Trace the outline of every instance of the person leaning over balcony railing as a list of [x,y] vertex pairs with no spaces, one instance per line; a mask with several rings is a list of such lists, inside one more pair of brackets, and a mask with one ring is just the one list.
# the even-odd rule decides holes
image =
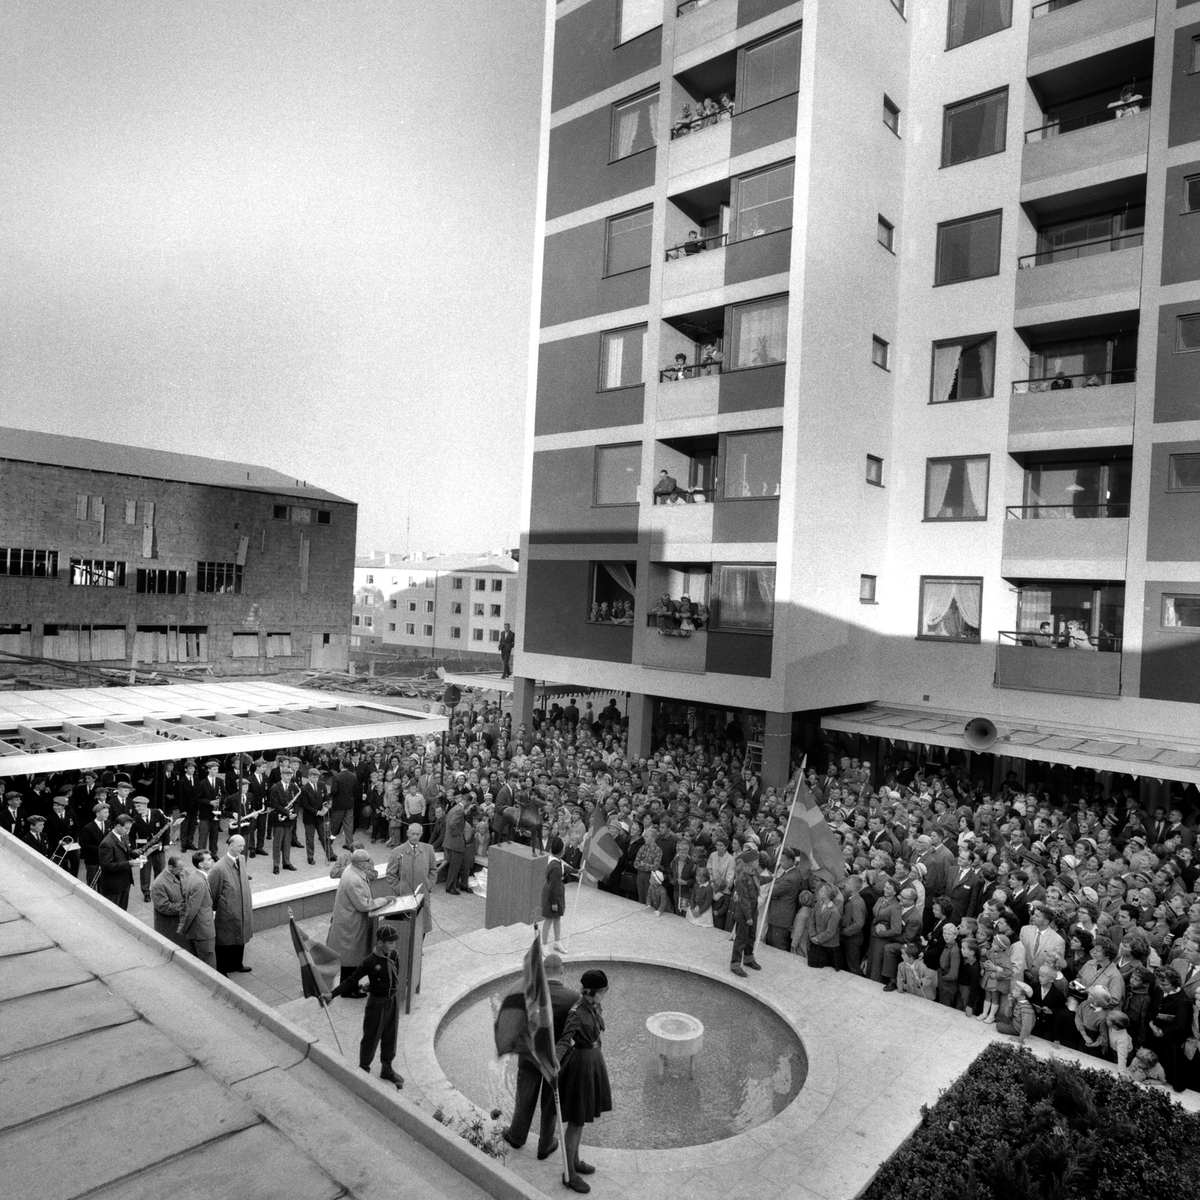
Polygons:
[[678,489],[676,479],[665,469],[661,469],[660,476],[653,488],[653,503],[657,505],[668,503],[675,495]]
[[690,369],[687,363],[687,355],[681,352],[674,355],[674,364],[665,370],[663,377],[665,381],[679,381],[689,377]]
[[698,373],[706,376],[720,374],[722,369],[723,355],[716,342],[705,345]]
[[1119,119],[1142,112],[1140,101],[1144,100],[1141,94],[1137,93],[1135,85],[1126,85],[1122,90],[1118,99],[1110,103],[1107,107],[1114,110],[1115,119]]

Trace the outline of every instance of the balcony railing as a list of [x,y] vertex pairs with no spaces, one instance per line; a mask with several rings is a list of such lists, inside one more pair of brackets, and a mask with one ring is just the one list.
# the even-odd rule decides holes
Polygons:
[[685,2],[678,5],[676,12],[677,17],[682,17],[713,2],[713,0],[685,0]]
[[693,604],[693,612],[686,618],[679,610],[678,601],[671,611],[656,606],[647,616],[646,623],[648,628],[656,628],[660,635],[687,637],[693,633],[707,629],[709,619],[707,607],[703,605]]
[[1013,645],[1030,649],[1078,649],[1120,654],[1122,650],[1122,638],[1109,635],[1102,632],[1098,635],[1093,635],[1081,628],[1072,629],[1068,626],[1061,628],[1057,634],[1051,631],[1028,630],[1018,631],[999,631],[1000,645]]
[[653,499],[654,505],[702,504],[710,503],[714,500],[716,492],[715,487],[704,488],[698,486],[689,488],[677,486],[672,494],[655,493]]
[[1049,15],[1083,1],[1081,0],[1043,0],[1043,2],[1035,5],[1031,11],[1031,19],[1037,19]]
[[1082,505],[1039,505],[1007,506],[1006,511],[1006,518],[1012,520],[1053,520],[1129,518],[1129,502],[1107,502],[1102,504]]
[[[1026,144],[1063,135],[1106,122],[1132,116],[1151,109],[1151,96],[1147,93],[1137,94],[1125,101],[1114,101],[1105,107],[1080,115],[1060,118],[1026,131],[1025,136]],[[1141,93],[1140,85],[1134,92]]]
[[667,261],[693,256],[706,250],[720,248],[728,243],[728,233],[720,233],[704,238],[691,239],[668,249],[665,255]]
[[713,361],[665,368],[659,371],[659,382],[671,382],[722,374],[723,361],[715,360]]
[[1044,265],[1114,252],[1119,250],[1137,247],[1143,245],[1143,231],[1139,230],[1134,232],[1111,235],[1107,237],[1069,245],[1022,256],[1018,260],[1018,269],[1023,270]]
[[1033,379],[1013,380],[1012,385],[1013,394],[1046,393],[1083,388],[1100,387],[1114,384],[1131,383],[1136,381],[1136,370],[1132,368],[1126,369],[1074,374]]
[[735,97],[726,93],[718,100],[707,99],[697,105],[694,113],[689,105],[685,105],[681,119],[672,126],[670,137],[672,141],[708,127],[732,120],[735,113]]

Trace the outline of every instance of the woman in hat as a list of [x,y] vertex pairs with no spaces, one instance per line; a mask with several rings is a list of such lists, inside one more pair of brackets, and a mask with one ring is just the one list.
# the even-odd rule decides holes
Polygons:
[[541,909],[542,921],[541,940],[543,945],[547,944],[552,928],[554,937],[553,945],[555,950],[561,950],[561,922],[565,907],[564,865],[561,856],[563,852],[563,840],[556,836],[550,843],[550,856],[546,869],[546,876],[541,897]]
[[601,1048],[601,1035],[605,1028],[601,1002],[608,989],[608,978],[602,970],[590,969],[581,976],[581,999],[568,1015],[557,1049],[560,1065],[559,1084],[561,1116],[565,1126],[565,1149],[569,1175],[563,1181],[564,1185],[579,1193],[587,1193],[591,1189],[581,1176],[593,1173],[595,1168],[579,1159],[579,1150],[584,1124],[613,1109],[609,1079]]

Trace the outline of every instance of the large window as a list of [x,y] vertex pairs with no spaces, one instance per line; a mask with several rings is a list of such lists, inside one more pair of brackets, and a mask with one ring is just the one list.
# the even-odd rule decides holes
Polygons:
[[989,456],[927,458],[925,509],[925,519],[931,521],[969,521],[986,519],[988,507]]
[[41,550],[29,548],[0,548],[0,575],[32,577],[37,578],[57,578],[58,570],[58,552],[51,550]]
[[982,579],[978,577],[950,577],[922,576],[920,583],[920,608],[918,638],[966,642],[978,642],[980,638]]
[[1200,175],[1194,175],[1185,178],[1183,182],[1184,186],[1184,211],[1188,213],[1200,211]]
[[1029,360],[1030,378],[1026,383],[1028,391],[1062,390],[1074,388],[1133,382],[1136,377],[1138,330],[1130,330],[1086,337],[1042,342],[1032,346]]
[[605,275],[609,276],[649,266],[650,262],[653,213],[653,207],[649,207],[609,218],[607,226],[605,265]]
[[1038,648],[1087,649],[1109,652],[1121,650],[1125,599],[1125,584],[1046,581],[1021,581],[1017,590],[1017,644]]
[[590,576],[588,622],[593,623],[603,623],[632,625],[634,617],[634,605],[636,589],[637,563],[627,562],[591,562]]
[[737,241],[766,234],[791,227],[794,172],[794,162],[789,162],[737,179],[734,204],[735,212],[733,240]]
[[641,35],[663,23],[663,11],[662,0],[619,0],[618,19],[618,45]]
[[1177,317],[1176,352],[1189,352],[1200,351],[1200,314],[1190,314]]
[[773,614],[775,590],[775,567],[771,565],[719,565],[714,568],[716,575],[716,609],[714,623],[716,629],[767,630],[773,629]]
[[659,101],[659,94],[656,90],[613,105],[611,159],[615,161],[652,148],[656,145]]
[[786,355],[786,336],[788,316],[788,297],[784,295],[732,307],[730,316],[731,367],[735,369],[761,366],[785,361]]
[[209,562],[197,562],[197,575],[196,592],[201,593],[226,594],[241,594],[243,583],[243,567],[235,563]]
[[[257,633],[236,633],[232,633],[232,658],[255,658],[259,657],[260,648],[259,637]],[[361,624],[357,615],[353,620],[353,624]]]
[[797,91],[799,86],[801,30],[797,27],[745,49],[741,61],[741,79],[737,89],[739,112],[765,104]]
[[1024,505],[1018,512],[1023,519],[1095,519],[1128,517],[1131,489],[1131,460],[1127,457],[1101,461],[1040,462],[1027,466],[1024,479]]
[[1169,459],[1169,467],[1168,490],[1173,492],[1178,491],[1200,491],[1200,453],[1185,453],[1183,454],[1170,454]]
[[70,563],[70,584],[77,586],[108,587],[124,587],[126,582],[126,565],[123,561],[80,559],[71,558]]
[[949,284],[999,274],[1002,214],[999,210],[938,224],[935,278],[936,285]]
[[595,453],[594,504],[598,506],[611,505],[629,505],[638,503],[638,489],[640,482],[642,448],[640,442],[620,445],[597,447]]
[[154,594],[181,595],[186,593],[187,571],[138,568],[136,574],[136,592],[141,593]]
[[947,48],[953,48],[1009,28],[1012,20],[1012,0],[950,0],[948,12],[948,25]]
[[[122,625],[64,625],[44,624],[42,657],[57,661],[120,661],[126,658],[126,628]],[[184,654],[180,652],[177,660],[184,660]]]
[[1179,629],[1200,631],[1200,594],[1176,594],[1163,595],[1161,624],[1164,629]]
[[622,329],[604,332],[601,337],[600,391],[638,386],[644,383],[643,367],[647,332],[646,324]]
[[987,94],[946,106],[944,110],[941,166],[945,167],[1003,152],[1006,146],[1006,132],[1008,91],[1006,87]]
[[779,497],[780,492],[782,449],[782,429],[769,429],[727,434],[722,438],[722,457],[720,498],[724,500]]
[[934,342],[930,403],[986,398],[993,396],[996,334],[991,333],[964,338],[951,339]]

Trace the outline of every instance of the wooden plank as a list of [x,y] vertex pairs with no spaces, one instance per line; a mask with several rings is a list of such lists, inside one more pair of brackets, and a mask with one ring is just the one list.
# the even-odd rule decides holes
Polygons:
[[66,749],[76,749],[58,737],[32,727],[26,724],[18,724],[18,733],[25,741],[27,746],[31,744],[44,746],[55,751]]
[[192,728],[208,736],[216,738],[242,736],[246,735],[246,730],[231,726],[222,724],[210,718],[187,715],[183,715],[181,719],[181,724]]
[[155,733],[167,736],[172,739],[187,739],[189,735],[187,729],[176,722],[167,721],[156,717],[148,716],[142,718],[142,723],[145,728]]
[[62,727],[63,734],[75,739],[80,742],[89,743],[95,746],[103,746],[124,745],[123,741],[112,737],[101,730],[89,728],[72,722],[64,721]]

